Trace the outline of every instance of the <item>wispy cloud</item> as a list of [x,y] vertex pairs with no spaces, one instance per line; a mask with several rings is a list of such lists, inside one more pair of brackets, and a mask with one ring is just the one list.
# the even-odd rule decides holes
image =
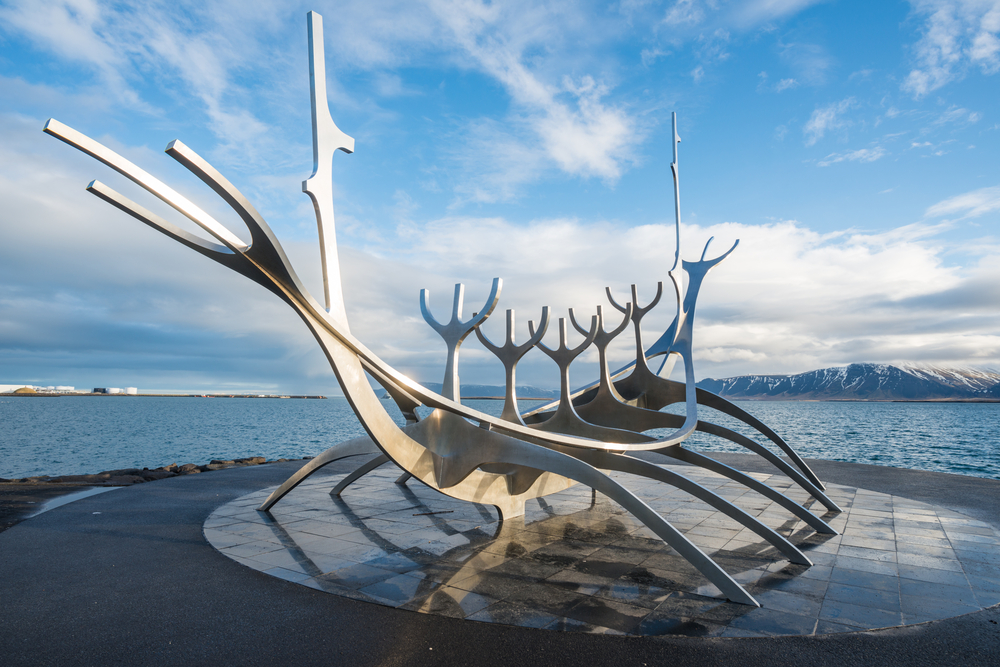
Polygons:
[[151,108],[143,102],[128,82],[126,74],[131,57],[135,55],[135,48],[125,40],[116,39],[117,28],[114,24],[114,14],[92,0],[68,0],[39,3],[22,0],[15,0],[0,7],[0,27],[4,32],[24,35],[39,48],[53,52],[68,61],[80,64],[89,69],[98,77],[108,93],[129,106],[147,111]]
[[[564,76],[557,82],[546,81],[529,67],[524,52],[546,38],[545,31],[527,36],[518,31],[522,18],[515,19],[496,5],[487,5],[476,2],[440,2],[433,5],[440,19],[450,30],[455,40],[479,68],[502,84],[520,113],[519,121],[528,127],[535,136],[525,149],[538,142],[548,159],[567,174],[584,177],[597,177],[612,182],[619,178],[640,135],[638,125],[625,108],[604,102],[610,87],[589,75],[577,77]],[[543,24],[549,19],[544,16],[535,16]]]
[[807,84],[816,86],[824,84],[827,80],[829,71],[833,64],[833,60],[824,47],[817,44],[802,42],[788,42],[780,44],[780,54],[782,59],[796,75],[798,79]]
[[928,208],[924,217],[944,217],[958,214],[960,219],[974,218],[993,212],[1000,211],[1000,186],[993,186],[979,189],[951,197]]
[[662,21],[668,26],[675,27],[697,25],[704,21],[706,15],[704,3],[697,0],[676,0],[667,10]]
[[1000,70],[1000,3],[995,0],[911,0],[915,14],[924,20],[923,34],[913,48],[916,64],[902,84],[902,89],[918,99],[963,76],[969,66],[977,66],[984,74],[991,75]]
[[934,125],[959,124],[973,124],[977,122],[981,119],[981,114],[977,112],[971,112],[967,109],[953,105],[937,117],[933,122]]
[[796,79],[792,78],[781,79],[773,84],[769,83],[769,78],[766,71],[762,71],[758,75],[757,93],[770,92],[781,93],[781,92],[798,87],[799,83]]
[[839,102],[815,109],[803,128],[803,132],[806,137],[806,146],[814,145],[818,141],[829,131],[846,127],[849,123],[843,119],[843,115],[849,110],[857,105],[854,97],[849,97]]
[[847,161],[866,163],[873,162],[885,156],[889,153],[881,146],[877,146],[873,148],[866,148],[839,154],[835,153],[830,155],[818,162],[818,166],[825,167],[837,163]]

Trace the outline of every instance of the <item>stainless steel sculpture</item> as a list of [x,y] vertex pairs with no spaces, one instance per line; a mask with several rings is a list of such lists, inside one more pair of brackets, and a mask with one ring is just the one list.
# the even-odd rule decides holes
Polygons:
[[[760,422],[722,398],[696,388],[692,356],[694,311],[699,289],[708,271],[737,247],[711,260],[680,261],[680,224],[676,121],[675,115],[673,172],[678,246],[669,276],[678,301],[674,322],[649,349],[643,348],[640,321],[662,299],[662,282],[650,304],[640,307],[634,285],[630,302],[622,306],[608,293],[612,306],[625,316],[620,324],[608,331],[601,306],[585,329],[570,310],[569,319],[586,338],[580,346],[568,348],[566,319],[559,319],[559,348],[549,348],[540,343],[550,317],[544,308],[537,331],[529,322],[530,339],[520,346],[514,345],[514,312],[507,311],[507,340],[503,346],[493,345],[479,329],[498,303],[502,283],[496,278],[485,307],[470,319],[462,321],[463,287],[457,285],[450,322],[440,325],[430,313],[426,291],[421,292],[420,306],[425,319],[442,335],[449,350],[442,395],[431,392],[390,367],[349,332],[335,240],[330,163],[336,150],[352,153],[355,144],[332,120],[326,100],[321,16],[309,13],[314,169],[302,188],[313,200],[319,227],[326,308],[306,291],[270,228],[243,195],[199,155],[178,140],[168,145],[165,152],[200,178],[236,211],[251,233],[248,246],[199,207],[115,152],[52,118],[43,131],[83,151],[151,193],[203,228],[215,242],[186,232],[96,180],[86,189],[114,206],[181,243],[260,284],[286,303],[300,316],[326,354],[346,398],[369,435],[338,444],[315,457],[275,491],[259,509],[266,512],[301,481],[328,463],[348,456],[367,455],[364,463],[333,490],[336,495],[360,476],[390,461],[423,483],[451,497],[495,506],[503,519],[523,515],[525,502],[581,483],[603,493],[626,509],[689,561],[731,600],[757,606],[757,602],[738,582],[648,505],[602,471],[619,471],[665,482],[697,497],[763,538],[793,563],[811,564],[804,554],[783,536],[715,493],[678,474],[630,455],[637,451],[658,452],[731,478],[775,501],[818,532],[834,534],[834,530],[810,510],[751,477],[681,445],[697,430],[724,437],[766,458],[830,511],[841,511],[823,492],[822,484],[788,444]],[[508,390],[502,416],[494,417],[460,404],[458,350],[472,331],[505,365]],[[515,365],[534,346],[557,362],[561,384],[560,401],[520,416],[514,391]],[[791,458],[795,468],[747,436],[698,419],[699,403],[736,417],[763,434]],[[575,393],[570,391],[570,362],[592,343],[597,345],[601,367],[599,381]],[[606,348],[632,322],[637,350],[636,361],[612,374],[608,368]],[[661,355],[670,366],[678,357],[685,363],[684,383],[664,379],[650,369],[647,361]],[[408,421],[397,427],[368,383],[366,373],[386,389]],[[658,412],[663,406],[684,401],[685,416]],[[662,427],[673,431],[658,439],[643,432]],[[690,282],[685,290],[677,266],[679,262]],[[431,414],[420,420],[416,408],[432,408]]]

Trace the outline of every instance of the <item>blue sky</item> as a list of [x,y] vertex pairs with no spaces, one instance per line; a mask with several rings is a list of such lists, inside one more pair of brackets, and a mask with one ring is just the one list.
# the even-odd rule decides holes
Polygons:
[[[497,314],[484,326],[494,340],[502,334],[504,308],[516,309],[521,341],[543,305],[592,313],[608,285],[621,297],[634,282],[644,300],[666,276],[673,259],[670,111],[679,113],[683,257],[696,260],[711,235],[718,253],[740,239],[739,249],[709,276],[699,304],[695,344],[698,377],[797,372],[860,361],[908,361],[955,366],[1000,367],[1000,75],[1000,1],[814,2],[809,0],[561,2],[215,2],[76,2],[3,2],[0,11],[0,383],[134,386],[149,389],[335,393],[335,379],[300,321],[268,293],[168,240],[83,191],[95,177],[176,221],[107,169],[40,132],[51,116],[109,145],[240,230],[211,193],[161,152],[170,140],[181,138],[239,186],[268,220],[314,293],[321,295],[315,222],[301,183],[312,169],[305,12],[324,14],[330,109],[339,127],[357,140],[355,153],[334,158],[338,237],[352,331],[390,363],[420,380],[441,381],[444,347],[419,316],[418,290],[429,287],[434,312],[444,319],[454,283],[465,282],[469,313],[485,298],[494,275],[506,280]],[[462,381],[502,383],[502,367],[471,339],[462,349]],[[553,362],[533,351],[519,366],[519,381],[549,387],[558,383]],[[673,305],[664,303],[644,320],[648,344],[669,324]],[[573,368],[574,383],[593,377],[595,355],[584,356]],[[621,336],[612,357],[625,363],[633,343]]]

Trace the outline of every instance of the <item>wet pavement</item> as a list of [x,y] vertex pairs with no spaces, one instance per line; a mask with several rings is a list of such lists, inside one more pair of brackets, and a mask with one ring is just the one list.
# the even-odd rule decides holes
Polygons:
[[754,473],[754,477],[813,509],[841,535],[820,535],[785,510],[742,485],[715,474],[685,466],[664,466],[718,493],[786,537],[809,557],[813,566],[792,564],[759,536],[695,498],[660,482],[613,474],[717,562],[761,603],[760,608],[728,602],[696,569],[619,506],[581,485],[528,503],[524,517],[500,522],[494,508],[452,500],[417,482],[395,485],[399,470],[389,463],[358,481],[336,498],[328,494],[344,474],[313,475],[267,513],[255,511],[272,489],[261,490],[220,506],[203,524],[210,544],[237,562],[276,577],[331,594],[419,613],[547,630],[647,636],[738,637],[829,634],[917,624],[978,611],[1000,602],[1000,537],[989,524],[956,511],[899,496],[840,485],[828,485],[828,495],[845,511],[830,513],[782,475]]

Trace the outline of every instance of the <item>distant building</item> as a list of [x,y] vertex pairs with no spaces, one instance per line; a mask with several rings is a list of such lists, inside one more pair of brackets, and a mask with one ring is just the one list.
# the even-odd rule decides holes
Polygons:
[[98,394],[106,394],[110,391],[106,388],[94,388],[91,393]]
[[136,387],[128,387],[125,389],[125,393],[129,395],[137,395],[138,391]]
[[107,388],[106,393],[111,394],[122,394],[123,392],[124,391],[120,388]]

